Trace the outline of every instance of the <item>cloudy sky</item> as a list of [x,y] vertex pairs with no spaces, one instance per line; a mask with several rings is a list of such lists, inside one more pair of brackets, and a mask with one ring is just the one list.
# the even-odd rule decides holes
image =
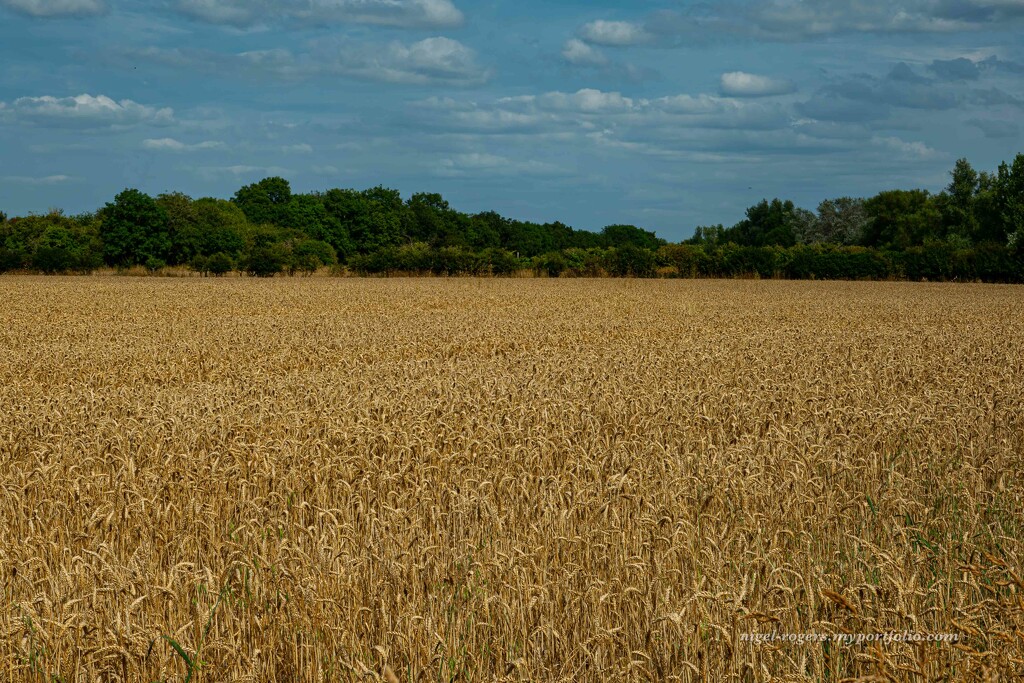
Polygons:
[[70,212],[96,209],[125,187],[229,198],[238,187],[269,175],[284,175],[298,191],[383,184],[404,192],[438,191],[462,211],[493,210],[521,219],[556,220],[591,230],[622,221],[654,229],[669,240],[685,238],[697,224],[733,223],[760,198],[787,197],[812,210],[823,197],[870,194],[893,187],[941,189],[956,158],[966,156],[986,170],[1024,150],[1024,0],[729,0],[707,3],[643,0],[482,1],[458,0],[0,0],[0,209],[14,215],[61,206]]

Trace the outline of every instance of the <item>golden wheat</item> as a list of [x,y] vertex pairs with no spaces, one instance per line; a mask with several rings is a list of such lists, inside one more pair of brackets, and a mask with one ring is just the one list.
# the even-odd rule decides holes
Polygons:
[[[497,280],[211,280],[5,277],[0,285],[0,669],[10,681],[632,681],[1010,680],[1024,672],[1024,289],[1011,287],[877,283]],[[743,633],[886,633],[962,633],[959,644],[745,642]]]

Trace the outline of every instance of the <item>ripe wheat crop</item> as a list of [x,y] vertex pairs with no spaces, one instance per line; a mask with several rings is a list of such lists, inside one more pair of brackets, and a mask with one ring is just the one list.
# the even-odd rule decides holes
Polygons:
[[[0,677],[12,681],[446,681],[1002,681],[1024,676],[1024,290],[998,286],[799,282],[489,280],[15,278],[0,278]],[[906,632],[962,635],[959,643],[749,641],[744,634],[867,634]]]

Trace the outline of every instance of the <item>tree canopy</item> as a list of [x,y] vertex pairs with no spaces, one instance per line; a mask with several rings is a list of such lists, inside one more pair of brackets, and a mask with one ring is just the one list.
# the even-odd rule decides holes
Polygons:
[[322,267],[341,265],[357,272],[486,273],[505,275],[527,268],[548,276],[605,274],[643,277],[661,274],[722,276],[978,278],[1004,281],[1024,279],[1024,153],[992,172],[976,171],[966,159],[957,160],[942,191],[892,189],[867,198],[845,196],[821,201],[814,212],[783,198],[766,198],[747,208],[743,219],[731,227],[717,225],[696,227],[693,237],[675,246],[636,225],[612,224],[597,231],[580,230],[559,221],[540,223],[513,219],[492,211],[468,214],[455,209],[440,193],[418,192],[404,199],[398,190],[379,186],[361,190],[336,188],[321,192],[298,193],[284,177],[270,177],[240,188],[229,200],[171,192],[152,197],[136,189],[125,189],[96,213],[69,217],[58,211],[41,216],[10,217],[0,212],[0,271],[87,272],[103,264],[120,269],[140,265],[157,272],[165,265],[189,265],[201,273],[221,274],[232,268],[255,275],[310,273]]

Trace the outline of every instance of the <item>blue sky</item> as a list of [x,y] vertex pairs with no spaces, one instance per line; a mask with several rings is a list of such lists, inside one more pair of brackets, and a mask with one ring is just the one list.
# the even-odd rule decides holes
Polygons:
[[404,192],[437,191],[465,212],[492,209],[514,218],[562,221],[588,230],[619,222],[642,225],[669,239],[687,238],[697,224],[733,223],[760,198],[785,197],[812,210],[825,197],[864,196],[892,187],[942,189],[955,160],[964,155],[983,170],[1024,150],[1024,0],[728,0],[711,4],[647,0],[608,1],[325,0],[0,0],[0,210],[17,215],[60,207],[70,212],[96,209],[124,187],[222,197],[267,175],[285,175],[299,191],[384,184]]

